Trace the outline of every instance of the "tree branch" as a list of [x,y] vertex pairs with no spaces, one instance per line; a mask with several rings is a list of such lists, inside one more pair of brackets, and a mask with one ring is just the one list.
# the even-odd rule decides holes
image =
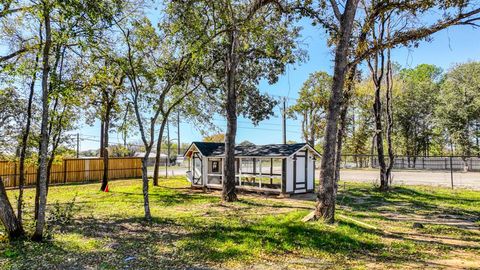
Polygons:
[[335,0],[330,0],[330,3],[331,5],[335,16],[340,23],[342,16],[342,15]]
[[356,57],[349,63],[349,67],[357,64],[369,57],[371,55],[381,50],[388,48],[392,48],[400,44],[406,44],[414,40],[418,40],[429,36],[450,26],[455,25],[463,25],[467,24],[471,25],[475,20],[480,20],[479,18],[470,19],[466,21],[461,21],[464,19],[469,17],[480,13],[480,7],[469,12],[465,13],[458,14],[455,18],[447,19],[436,23],[428,27],[423,27],[403,32],[400,31],[396,33],[393,33],[391,38],[384,39],[385,41],[377,44],[360,52],[358,52]]

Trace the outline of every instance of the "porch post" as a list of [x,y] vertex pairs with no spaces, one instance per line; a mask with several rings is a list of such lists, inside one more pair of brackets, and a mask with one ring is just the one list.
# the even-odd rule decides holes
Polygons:
[[259,161],[260,161],[259,164],[259,177],[260,175],[259,183],[259,187],[262,188],[262,164],[263,158],[260,158]]
[[239,186],[243,185],[242,184],[242,158],[239,158],[238,168],[239,174]]
[[273,158],[271,158],[270,161],[270,183],[272,186],[273,182]]
[[[222,182],[222,186],[223,188],[224,176],[224,171],[222,168],[221,172],[222,172],[221,176]],[[223,158],[221,158],[222,166],[221,166],[223,169],[225,159]]]

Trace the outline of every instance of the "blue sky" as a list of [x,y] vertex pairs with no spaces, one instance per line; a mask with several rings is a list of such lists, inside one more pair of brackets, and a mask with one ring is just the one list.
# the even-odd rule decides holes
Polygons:
[[[469,26],[456,26],[433,35],[433,42],[422,42],[418,48],[400,48],[392,51],[392,59],[404,67],[412,67],[424,63],[433,64],[447,70],[454,64],[474,60],[480,60],[480,29],[474,29]],[[305,63],[300,63],[289,67],[287,73],[280,77],[278,83],[271,85],[264,83],[260,84],[260,89],[273,95],[290,97],[289,104],[295,103],[293,99],[297,97],[299,90],[309,74],[315,71],[325,71],[332,74],[333,56],[330,49],[326,45],[325,31],[318,27],[311,26],[308,21],[304,19],[301,23],[304,28],[302,34],[303,47],[307,50],[309,57]],[[280,110],[276,108],[274,117],[260,123],[256,128],[246,119],[239,118],[237,142],[247,140],[257,144],[281,143],[282,139]],[[181,141],[187,143],[197,140],[202,140],[202,136],[195,126],[189,123],[182,123],[180,127]],[[287,120],[287,140],[301,141],[300,123],[292,119]],[[72,133],[80,133],[82,137],[91,136],[90,140],[98,140],[99,130],[99,123],[92,127],[84,125]],[[81,145],[81,150],[94,149],[100,147],[98,142],[82,140]],[[215,122],[220,128],[225,128],[225,121],[219,116],[214,116]],[[128,138],[128,142],[139,142],[138,136],[133,135]],[[120,142],[120,137],[113,133],[111,137],[112,142]],[[176,127],[171,127],[171,136],[176,138]]]

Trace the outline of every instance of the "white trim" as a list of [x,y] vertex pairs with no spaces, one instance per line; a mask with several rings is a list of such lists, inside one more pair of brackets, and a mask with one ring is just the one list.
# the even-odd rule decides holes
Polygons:
[[305,145],[289,156],[287,157],[291,157],[293,156],[299,152],[305,149],[306,148],[307,148],[312,152],[318,157],[321,157],[321,155],[312,147],[308,144],[305,144]]
[[192,143],[187,150],[186,150],[184,155],[182,156],[185,157],[186,157],[186,154],[191,151],[189,150],[193,147],[195,147],[195,151],[194,152],[196,151],[197,152],[202,156],[200,157],[204,157],[204,156],[198,148],[194,143]]

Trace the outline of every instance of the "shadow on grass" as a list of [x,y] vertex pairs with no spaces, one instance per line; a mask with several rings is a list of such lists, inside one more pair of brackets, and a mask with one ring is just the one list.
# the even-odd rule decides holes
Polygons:
[[[4,269],[148,269],[194,269],[203,270],[212,269],[207,265],[199,267],[199,263],[175,254],[173,244],[181,235],[179,227],[173,219],[155,219],[151,222],[144,222],[143,218],[111,219],[80,218],[76,220],[75,224],[65,229],[63,233],[55,232],[53,239],[40,243],[33,242],[28,240],[0,243],[0,268]],[[2,268],[2,260],[6,260],[8,264]]]
[[[465,205],[480,205],[480,198],[459,198],[454,194],[449,195],[441,194],[437,194],[433,192],[424,192],[408,187],[394,187],[388,192],[380,192],[373,187],[351,187],[346,190],[340,190],[338,194],[337,201],[340,206],[347,206],[351,208],[355,211],[370,211],[379,213],[392,211],[388,207],[395,207],[395,211],[402,213],[415,213],[419,211],[441,214],[448,214],[465,216],[465,218],[477,220],[480,215],[480,208],[476,207],[471,207],[474,209],[467,209]],[[385,207],[389,210],[381,209]]]
[[[184,204],[202,203],[211,202],[218,202],[221,200],[217,197],[201,193],[188,193],[180,192],[176,190],[163,190],[160,192],[151,192],[149,195],[151,202],[157,205],[162,206],[172,206]],[[122,200],[132,201],[137,202],[143,202],[143,196],[141,193],[124,191],[112,191],[111,194],[118,194],[122,196]]]

